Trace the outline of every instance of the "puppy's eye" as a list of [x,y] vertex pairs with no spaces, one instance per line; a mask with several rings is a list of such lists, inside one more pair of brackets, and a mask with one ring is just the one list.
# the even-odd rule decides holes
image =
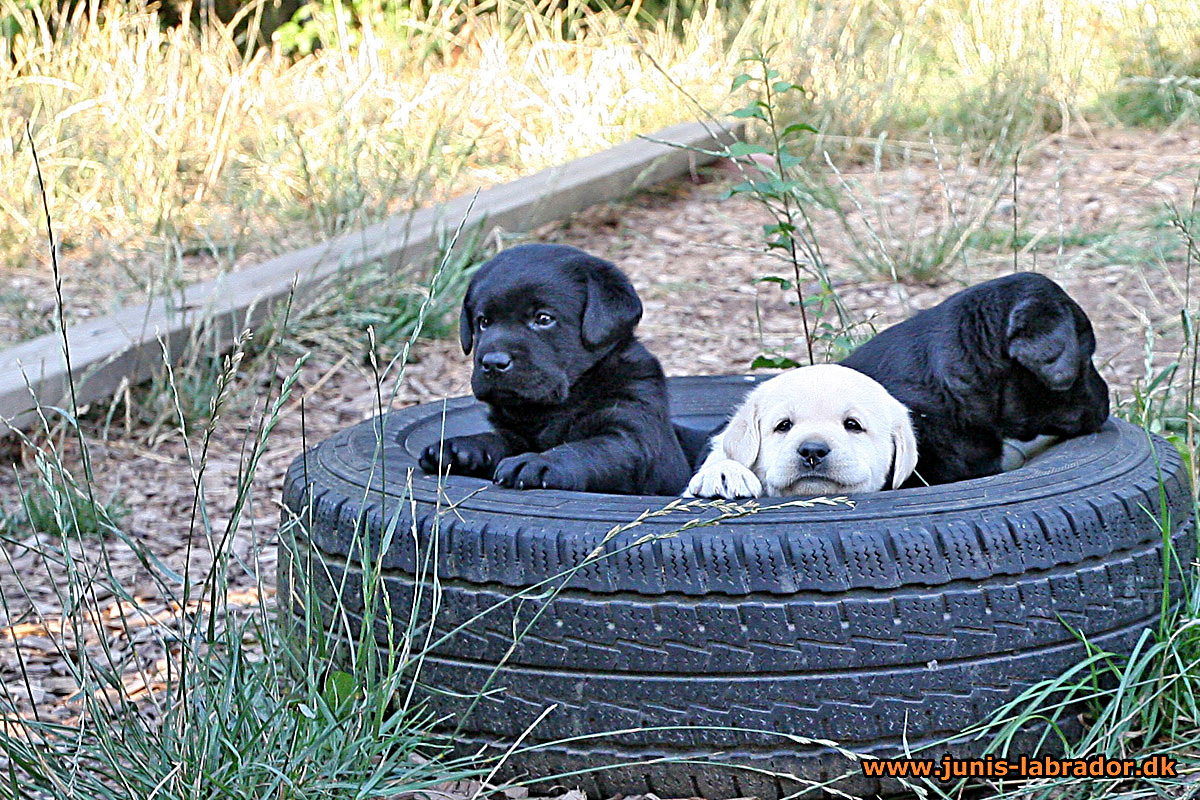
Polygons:
[[486,329],[491,323],[492,321],[489,317],[481,315],[477,320],[478,329],[482,330]]
[[544,312],[537,312],[533,317],[531,323],[534,327],[543,328],[549,327],[554,324],[556,320],[551,314]]
[[852,432],[864,432],[864,429],[862,425],[856,418],[849,417],[843,422],[845,430]]
[[785,433],[793,428],[793,422],[789,419],[782,420],[775,426],[774,431],[778,433]]

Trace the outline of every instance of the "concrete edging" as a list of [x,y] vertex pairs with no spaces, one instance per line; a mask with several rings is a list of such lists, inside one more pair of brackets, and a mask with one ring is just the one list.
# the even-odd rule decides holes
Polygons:
[[[379,260],[399,266],[428,254],[444,232],[453,230],[470,213],[469,225],[519,232],[565,217],[594,204],[616,200],[715,160],[715,156],[661,144],[666,141],[691,148],[718,149],[712,129],[699,123],[683,123],[652,134],[655,141],[640,139],[482,191],[475,197],[463,195],[438,206],[398,215],[371,226],[186,288],[182,294],[124,308],[107,316],[70,325],[68,333],[77,400],[80,406],[112,396],[124,382],[137,383],[148,379],[162,361],[160,337],[172,357],[181,352],[196,324],[212,323],[218,341],[231,340],[235,333],[262,320],[275,302],[288,296],[295,280],[299,292],[343,270],[351,270]],[[0,351],[0,435],[36,422],[34,396],[43,407],[69,404],[61,335],[56,331]],[[715,134],[726,144],[739,134],[740,128]]]

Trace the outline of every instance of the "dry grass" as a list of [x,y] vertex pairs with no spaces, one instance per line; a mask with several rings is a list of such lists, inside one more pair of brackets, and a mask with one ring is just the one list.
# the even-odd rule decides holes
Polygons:
[[[615,16],[590,17],[567,41],[553,24],[516,5],[502,15],[466,16],[457,32],[370,17],[346,44],[293,60],[274,47],[245,55],[229,26],[161,30],[156,14],[137,5],[113,2],[94,21],[81,14],[52,39],[46,21],[11,4],[3,8],[39,34],[14,39],[12,61],[0,60],[0,153],[0,214],[9,233],[0,244],[0,262],[14,272],[33,267],[42,223],[23,126],[31,124],[65,250],[81,257],[125,264],[131,280],[152,283],[143,250],[183,255],[202,250],[226,267],[243,252],[321,236],[474,185],[498,182],[605,147],[679,118],[678,102],[640,47],[703,99],[716,102],[711,74],[724,74],[724,21],[716,11],[686,24],[682,42],[664,30],[640,30],[636,47]],[[158,281],[189,277],[187,258],[157,258]],[[413,58],[436,45],[449,55]]]
[[[831,3],[758,0],[735,12],[716,2],[676,30],[610,12],[547,16],[533,0],[510,0],[476,13],[448,0],[430,23],[366,9],[356,25],[327,18],[326,49],[294,59],[277,46],[248,53],[228,26],[164,29],[144,1],[95,3],[100,13],[50,21],[18,0],[0,0],[0,13],[24,32],[0,42],[0,274],[5,274],[0,342],[45,330],[47,305],[35,299],[48,280],[38,237],[42,223],[24,125],[29,124],[40,153],[66,258],[68,290],[75,313],[95,313],[313,239],[475,186],[491,184],[584,154],[697,114],[680,89],[711,109],[732,108],[727,89],[740,55],[775,44],[771,61],[808,91],[793,113],[823,131],[815,146],[864,154],[878,137],[996,142],[1070,125],[1106,108],[1128,73],[1185,63],[1197,50],[1200,8],[1188,1],[1010,0],[841,0]],[[1147,41],[1175,60],[1146,65]]]
[[1141,3],[1130,0],[955,0],[934,3],[917,0],[845,0],[833,3],[764,3],[761,41],[786,43],[783,53],[792,69],[812,95],[807,110],[821,131],[832,136],[871,139],[925,132],[952,142],[993,143],[1003,137],[1017,138],[1080,124],[1088,117],[1110,119],[1111,94],[1122,89],[1131,73],[1154,68],[1167,69],[1173,64],[1148,65],[1143,57],[1149,43],[1184,60],[1197,54],[1200,8],[1186,0]]

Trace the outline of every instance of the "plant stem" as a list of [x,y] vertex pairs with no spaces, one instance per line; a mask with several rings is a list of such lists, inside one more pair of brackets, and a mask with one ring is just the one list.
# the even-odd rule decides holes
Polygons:
[[810,326],[808,321],[802,285],[802,278],[795,240],[795,220],[792,204],[791,192],[787,187],[789,175],[783,158],[785,154],[776,119],[769,63],[765,55],[760,60],[763,72],[766,113],[773,143],[773,150],[780,177],[784,182],[784,188],[781,193],[783,204],[783,212],[788,228],[782,233],[786,238],[789,256],[793,269],[795,281],[794,285],[804,333],[807,352],[810,366],[815,363]]

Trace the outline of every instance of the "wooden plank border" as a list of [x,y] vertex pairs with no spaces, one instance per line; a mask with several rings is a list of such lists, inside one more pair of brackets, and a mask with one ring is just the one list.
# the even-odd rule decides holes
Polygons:
[[[700,123],[686,123],[665,128],[648,139],[639,139],[478,193],[477,197],[462,196],[435,207],[397,215],[374,225],[186,288],[182,293],[121,309],[111,315],[70,325],[68,332],[77,398],[80,406],[111,397],[124,382],[137,383],[148,379],[162,362],[160,338],[173,357],[181,353],[199,322],[214,324],[220,342],[263,319],[275,302],[287,297],[295,280],[298,294],[336,273],[380,261],[399,268],[430,253],[447,230],[452,230],[470,213],[468,224],[518,233],[567,216],[592,205],[624,198],[646,187],[682,175],[715,157],[659,142],[713,151],[732,141],[742,130],[716,132]],[[60,334],[56,331],[0,351],[0,434],[35,423],[35,396],[41,405],[57,406],[65,403],[67,373]]]

